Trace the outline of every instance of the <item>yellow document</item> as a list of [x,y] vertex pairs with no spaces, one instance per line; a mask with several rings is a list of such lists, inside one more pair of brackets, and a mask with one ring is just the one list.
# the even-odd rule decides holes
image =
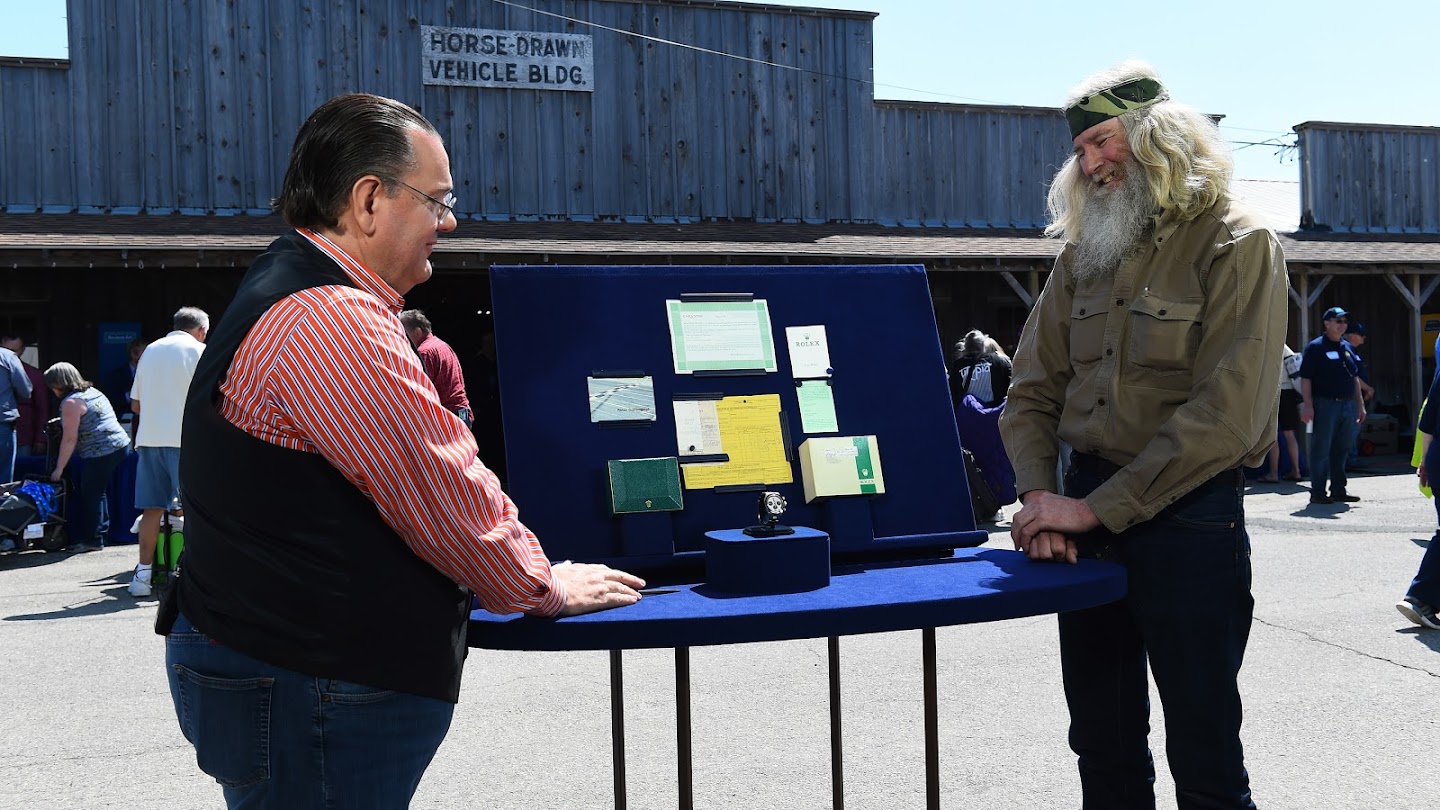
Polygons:
[[781,404],[778,393],[752,396],[735,396],[722,398],[716,405],[722,448],[729,457],[727,462],[694,464],[681,463],[686,489],[702,489],[731,485],[792,483],[793,479],[791,463],[786,460],[780,417]]
[[807,503],[821,497],[879,494],[885,493],[884,482],[876,436],[855,436],[851,437],[813,437],[802,443],[799,448],[804,495]]

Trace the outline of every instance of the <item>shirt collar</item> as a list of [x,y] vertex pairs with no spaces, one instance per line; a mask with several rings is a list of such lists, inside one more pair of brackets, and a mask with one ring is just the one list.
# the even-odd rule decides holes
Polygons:
[[354,258],[328,238],[323,235],[304,228],[296,228],[297,232],[338,264],[359,288],[376,296],[396,315],[404,309],[404,298],[400,294],[373,271]]
[[1153,244],[1157,249],[1161,247],[1166,240],[1178,229],[1180,223],[1172,219],[1168,221],[1162,221],[1162,214],[1157,214],[1153,218],[1155,224],[1153,229],[1151,238]]

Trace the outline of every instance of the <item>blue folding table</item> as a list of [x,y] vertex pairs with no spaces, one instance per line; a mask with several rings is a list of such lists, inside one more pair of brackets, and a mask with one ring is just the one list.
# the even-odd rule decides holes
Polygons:
[[622,650],[671,647],[675,648],[679,808],[692,808],[689,647],[828,637],[833,808],[843,808],[843,770],[838,638],[843,635],[921,629],[928,808],[939,808],[939,776],[935,628],[1075,610],[1115,601],[1125,595],[1124,569],[1109,563],[1084,560],[1075,565],[1031,562],[1018,552],[984,548],[957,549],[954,558],[834,568],[830,586],[809,592],[777,595],[742,595],[715,592],[703,584],[670,586],[630,607],[554,620],[473,612],[469,629],[469,644],[474,647],[511,650],[609,650],[615,807],[626,808]]

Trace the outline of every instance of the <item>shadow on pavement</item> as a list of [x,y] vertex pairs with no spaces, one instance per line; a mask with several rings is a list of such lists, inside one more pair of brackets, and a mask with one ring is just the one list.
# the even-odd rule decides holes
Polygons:
[[1440,631],[1431,630],[1426,628],[1412,626],[1408,626],[1396,631],[1403,635],[1413,635],[1417,640],[1425,645],[1435,652],[1440,653]]
[[158,593],[148,597],[133,597],[128,592],[129,571],[124,571],[110,578],[83,583],[83,587],[105,586],[98,590],[79,594],[83,601],[53,611],[0,617],[0,621],[37,621],[81,617],[103,616],[131,610],[154,603],[158,598]]
[[1310,487],[1308,481],[1302,483],[1285,480],[1274,482],[1268,482],[1257,479],[1250,479],[1246,481],[1251,490],[1269,491],[1284,495],[1303,493],[1308,493]]
[[1307,502],[1305,507],[1290,514],[1295,517],[1303,517],[1327,519],[1337,519],[1350,509],[1349,505],[1341,503],[1329,504],[1311,504]]
[[16,570],[32,568],[48,564],[52,564],[64,561],[76,555],[72,552],[63,551],[49,552],[35,549],[25,551],[0,553],[0,570],[12,569]]

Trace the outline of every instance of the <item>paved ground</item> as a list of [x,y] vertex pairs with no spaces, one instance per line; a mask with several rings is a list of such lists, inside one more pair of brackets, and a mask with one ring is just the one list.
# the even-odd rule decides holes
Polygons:
[[[1366,500],[1352,506],[1309,507],[1304,491],[1293,485],[1257,485],[1246,498],[1254,549],[1256,619],[1241,684],[1246,704],[1245,743],[1257,801],[1263,809],[1436,807],[1440,781],[1434,746],[1440,732],[1440,633],[1407,626],[1391,604],[1402,594],[1437,523],[1431,503],[1417,495],[1411,474],[1359,476],[1351,489]],[[0,556],[0,765],[0,808],[203,808],[220,806],[219,788],[199,771],[173,717],[162,669],[163,641],[151,632],[156,602],[131,599],[124,590],[134,546],[70,557],[33,553]],[[415,798],[416,808],[605,808],[611,803],[607,664],[605,654],[525,654],[478,651],[471,658],[453,728]],[[1026,808],[1078,806],[1078,779],[1067,747],[1053,617],[1034,618],[938,631],[944,807]],[[696,806],[702,808],[820,808],[830,806],[824,641],[806,641],[698,649],[692,655]],[[924,808],[919,632],[848,637],[842,641],[847,808]],[[638,651],[625,656],[631,808],[675,806],[673,660],[669,651]],[[1160,807],[1176,806],[1164,764],[1164,733],[1156,701],[1154,745],[1160,762]],[[1377,469],[1401,470],[1399,458]],[[1009,544],[997,531],[990,544]]]

